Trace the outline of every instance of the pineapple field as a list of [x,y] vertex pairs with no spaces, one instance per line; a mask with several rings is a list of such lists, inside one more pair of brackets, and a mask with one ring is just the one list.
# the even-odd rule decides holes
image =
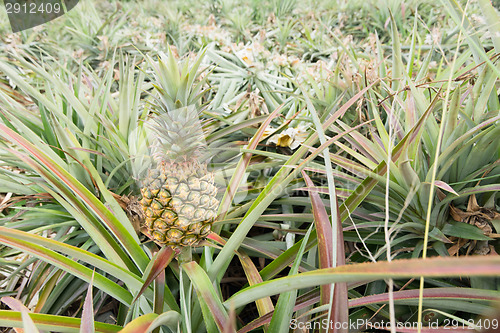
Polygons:
[[74,8],[50,22],[17,32],[0,5],[0,332],[162,333],[235,332],[400,332],[404,333],[500,332],[500,0],[305,0],[141,0],[80,0]]

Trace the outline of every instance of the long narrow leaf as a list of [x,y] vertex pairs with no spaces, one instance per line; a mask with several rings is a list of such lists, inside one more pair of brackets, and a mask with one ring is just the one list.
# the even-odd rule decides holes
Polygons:
[[243,306],[260,298],[296,289],[305,288],[324,284],[342,282],[351,282],[375,279],[397,278],[412,278],[420,276],[429,277],[450,277],[473,276],[496,276],[500,274],[500,257],[494,256],[478,256],[465,258],[443,257],[424,259],[396,260],[392,262],[363,263],[327,269],[323,269],[265,282],[245,289],[237,293],[224,302],[226,309],[230,303],[237,307]]
[[[229,321],[229,317],[226,311],[212,285],[206,273],[197,263],[192,261],[187,263],[182,266],[192,282],[198,294],[201,298],[200,300],[206,304],[219,330],[222,332]],[[228,309],[231,309],[231,304],[229,304]]]
[[60,252],[66,255],[82,261],[104,271],[114,277],[126,283],[129,288],[139,290],[142,283],[142,281],[138,276],[107,260],[92,253],[70,245],[40,236],[21,231],[0,226],[0,243],[5,238],[18,240],[26,242],[28,244],[35,244],[47,249],[49,249]]
[[[293,309],[295,305],[297,296],[297,290],[291,290],[280,294],[276,307],[269,326],[269,332],[287,332],[289,328],[289,324],[291,321],[293,313]],[[305,251],[305,246],[313,228],[312,224],[304,237],[306,241],[302,243],[302,245],[295,259],[295,261],[290,270],[289,276],[292,276],[297,273],[303,256]]]
[[[73,318],[65,316],[48,315],[46,314],[33,313],[29,315],[39,330],[45,331],[75,333],[79,333],[81,322],[80,318]],[[21,313],[16,311],[0,310],[0,327],[22,327],[22,322]],[[95,333],[115,333],[120,331],[122,327],[115,325],[108,324],[97,322],[95,322]]]
[[92,291],[94,276],[93,274],[90,282],[88,288],[86,297],[83,306],[82,319],[82,323],[80,329],[80,333],[92,333],[95,331],[94,316],[93,302]]
[[159,251],[157,252],[148,265],[145,272],[144,283],[139,292],[134,298],[133,303],[138,299],[160,273],[164,271],[174,257],[175,254],[171,247],[164,247]]
[[[262,278],[250,257],[245,253],[239,249],[238,253],[238,257],[244,270],[249,283],[249,285],[254,285],[263,282]],[[256,301],[257,309],[261,316],[265,314],[274,310],[274,306],[272,302],[270,297],[265,297],[267,298],[260,299]]]
[[[29,254],[36,257],[61,269],[87,282],[91,281],[93,272],[92,270],[62,255],[37,244],[0,234],[1,243]],[[95,273],[95,286],[126,305],[130,305],[132,300],[132,295],[122,287],[100,274]]]

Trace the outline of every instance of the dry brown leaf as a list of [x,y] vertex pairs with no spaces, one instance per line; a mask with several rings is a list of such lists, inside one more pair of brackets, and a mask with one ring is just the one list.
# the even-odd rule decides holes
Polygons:
[[[469,197],[466,211],[463,211],[450,204],[450,215],[455,221],[467,223],[475,226],[482,230],[484,234],[488,236],[494,232],[492,223],[491,222],[492,220],[500,218],[500,214],[494,210],[489,208],[479,206],[475,195],[474,194]],[[484,255],[491,253],[491,247],[488,243],[488,241],[471,241],[467,249],[466,255],[468,255],[473,249],[475,254]],[[463,247],[468,241],[462,239],[458,239],[457,243],[448,249],[449,255],[454,255],[458,253],[459,249]]]

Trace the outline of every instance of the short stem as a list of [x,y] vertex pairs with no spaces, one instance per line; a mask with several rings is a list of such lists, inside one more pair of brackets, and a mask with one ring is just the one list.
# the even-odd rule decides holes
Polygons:
[[180,265],[187,263],[192,261],[192,249],[189,245],[189,247],[182,247],[178,256],[178,260]]

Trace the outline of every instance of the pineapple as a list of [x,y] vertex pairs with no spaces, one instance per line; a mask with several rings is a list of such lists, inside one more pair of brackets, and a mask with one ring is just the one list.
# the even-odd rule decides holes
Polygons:
[[[196,89],[186,91],[186,86],[179,88],[175,83],[182,85],[192,77],[190,73],[197,69],[197,65],[186,74],[179,71],[177,66],[172,64],[172,53],[166,61],[160,60],[156,70],[156,89],[160,95],[154,110],[159,114],[148,123],[154,135],[152,155],[154,163],[149,169],[141,187],[141,205],[147,230],[156,243],[178,249],[187,246],[196,246],[209,234],[219,203],[213,173],[208,170],[206,161],[202,160],[202,156],[206,149],[202,127],[199,119],[198,108],[196,104],[185,105],[197,99],[189,98],[189,92],[200,91]],[[177,95],[184,97],[184,100],[179,99]],[[176,80],[170,79],[177,74]]]

